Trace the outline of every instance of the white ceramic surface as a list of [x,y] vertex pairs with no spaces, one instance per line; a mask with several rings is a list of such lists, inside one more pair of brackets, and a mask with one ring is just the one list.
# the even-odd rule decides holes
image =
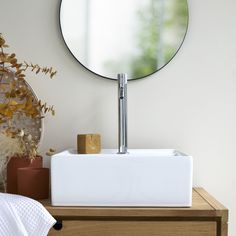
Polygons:
[[55,155],[51,158],[51,187],[52,205],[57,206],[136,206],[187,207],[191,206],[192,196],[192,157],[184,154],[172,149],[131,149],[128,154],[116,154],[117,150],[106,149],[100,154],[77,154],[72,150],[68,150]]

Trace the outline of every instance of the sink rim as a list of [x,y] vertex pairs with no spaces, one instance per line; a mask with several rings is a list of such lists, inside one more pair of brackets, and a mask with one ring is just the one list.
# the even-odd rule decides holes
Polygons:
[[192,157],[175,149],[129,149],[127,154],[119,154],[117,150],[118,149],[103,149],[102,148],[101,153],[95,154],[78,154],[76,150],[72,148],[71,149],[67,149],[63,151],[53,155],[52,158],[67,156],[67,158],[72,157],[80,158],[89,157],[97,157],[101,158],[110,157],[116,158],[115,157],[119,158],[120,156],[121,158],[128,157],[145,157],[143,158],[152,157]]

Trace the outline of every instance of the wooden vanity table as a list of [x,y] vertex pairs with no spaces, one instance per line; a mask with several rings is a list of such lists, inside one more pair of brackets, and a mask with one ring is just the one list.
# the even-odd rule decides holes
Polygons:
[[211,196],[202,188],[193,188],[193,204],[191,208],[162,208],[148,207],[150,208],[136,207],[57,207],[51,206],[50,201],[41,201],[46,208],[58,221],[58,224],[54,227],[58,230],[52,228],[49,233],[49,236],[59,235],[68,236],[151,236],[227,236],[227,232],[228,210]]

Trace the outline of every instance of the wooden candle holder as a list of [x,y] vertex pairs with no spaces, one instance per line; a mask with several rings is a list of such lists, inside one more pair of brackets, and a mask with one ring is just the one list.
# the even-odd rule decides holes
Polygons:
[[77,152],[81,154],[96,154],[101,152],[101,138],[99,134],[79,134],[77,137]]

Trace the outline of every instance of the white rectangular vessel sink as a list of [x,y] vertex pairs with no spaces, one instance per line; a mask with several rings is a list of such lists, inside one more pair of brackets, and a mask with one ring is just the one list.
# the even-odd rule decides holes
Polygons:
[[106,149],[100,154],[77,154],[72,150],[67,150],[53,156],[51,160],[51,193],[53,206],[148,206],[171,207],[190,207],[192,199],[192,157],[172,149],[130,149],[128,154],[117,154],[117,150]]

